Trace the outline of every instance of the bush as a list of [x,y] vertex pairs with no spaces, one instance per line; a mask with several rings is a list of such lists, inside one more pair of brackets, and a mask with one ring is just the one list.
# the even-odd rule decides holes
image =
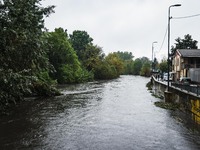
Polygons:
[[67,65],[63,65],[63,66],[59,68],[59,72],[61,73],[57,74],[57,75],[56,79],[57,77],[58,83],[64,84],[62,83],[80,83],[84,82],[91,81],[95,78],[94,77],[93,73],[86,70],[87,69],[83,69],[80,67],[77,69],[73,68],[73,66]]
[[94,79],[94,75],[92,71],[88,71],[85,69],[78,69],[80,70],[76,71],[76,74],[75,74],[77,82],[80,83],[89,81],[93,81]]
[[108,64],[104,62],[101,62],[103,63],[97,66],[96,67],[94,71],[94,78],[97,79],[113,79],[119,77],[119,73],[118,75],[116,68],[115,67]]
[[54,87],[50,85],[52,83],[48,83],[47,80],[50,80],[50,78],[48,79],[48,75],[45,72],[40,74],[39,77],[35,76],[30,76],[28,70],[24,70],[16,73],[12,71],[14,70],[5,70],[1,69],[0,72],[0,111],[3,111],[12,104],[16,104],[17,102],[21,101],[27,96],[48,96],[59,95],[60,93]]
[[2,70],[1,68],[0,73],[0,109],[3,109],[10,104],[16,104],[16,102],[22,100],[25,93],[31,93],[31,78],[27,76],[21,74],[23,74],[27,72],[26,70],[22,72],[16,73],[15,73],[11,70]]

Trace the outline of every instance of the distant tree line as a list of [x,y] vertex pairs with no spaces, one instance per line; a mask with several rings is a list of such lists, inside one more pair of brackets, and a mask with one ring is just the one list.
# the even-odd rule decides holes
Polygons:
[[131,52],[126,52],[128,51],[123,52],[121,51],[110,53],[106,56],[103,52],[102,48],[98,46],[93,44],[93,40],[87,32],[78,30],[73,31],[73,33],[68,35],[67,31],[62,28],[58,28],[51,32],[44,32],[42,39],[46,44],[42,49],[46,51],[47,57],[54,70],[52,70],[49,74],[51,78],[61,84],[66,83],[74,83],[85,82],[93,80],[106,79],[111,79],[119,77],[119,75],[124,74],[140,75],[145,76],[150,76],[150,65],[151,63],[148,58],[144,57],[133,60],[134,57]]

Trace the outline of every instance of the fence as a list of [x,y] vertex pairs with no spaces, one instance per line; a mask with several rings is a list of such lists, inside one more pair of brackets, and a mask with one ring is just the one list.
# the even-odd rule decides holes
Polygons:
[[198,85],[187,85],[179,83],[175,83],[173,82],[172,81],[171,86],[175,86],[173,87],[178,88],[182,90],[186,90],[185,91],[193,93],[198,96],[200,95],[200,86]]

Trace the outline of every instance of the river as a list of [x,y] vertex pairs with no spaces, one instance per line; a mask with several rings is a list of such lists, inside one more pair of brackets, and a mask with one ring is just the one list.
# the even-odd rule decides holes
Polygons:
[[150,79],[138,76],[122,76],[116,80],[92,82],[88,83],[64,86],[60,88],[64,95],[54,98],[45,98],[32,101],[23,102],[14,109],[11,115],[0,118],[0,150],[19,150],[23,149],[38,150],[200,150],[200,135],[194,133],[189,130],[179,121],[172,116],[172,111],[159,108],[154,105],[154,102],[159,100],[151,95],[145,86]]

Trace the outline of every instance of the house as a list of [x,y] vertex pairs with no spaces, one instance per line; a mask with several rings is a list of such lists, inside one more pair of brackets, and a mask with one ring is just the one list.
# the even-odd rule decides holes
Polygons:
[[180,78],[181,77],[190,77],[192,81],[196,82],[200,82],[200,49],[177,49],[174,56],[173,55],[172,62],[172,72],[176,73],[175,74],[174,79],[174,81],[178,81]]

